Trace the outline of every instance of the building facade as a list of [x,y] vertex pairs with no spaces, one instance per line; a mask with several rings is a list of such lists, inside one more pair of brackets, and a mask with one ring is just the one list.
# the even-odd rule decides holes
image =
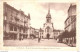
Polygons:
[[68,10],[68,17],[65,22],[65,30],[69,31],[69,33],[72,29],[76,30],[76,5],[72,4],[71,4]]
[[31,39],[35,38],[35,28],[31,27],[30,28],[30,37]]
[[75,44],[76,42],[76,4],[71,4],[68,10],[68,17],[65,21],[65,31],[68,31],[70,36],[71,37],[65,38],[65,39],[69,40],[67,41],[69,45],[70,44]]
[[35,37],[38,38],[39,36],[39,29],[35,29]]
[[53,24],[51,20],[52,19],[51,16],[50,11],[50,7],[48,10],[48,13],[46,17],[46,23],[44,24],[43,31],[44,29],[43,35],[44,33],[43,38],[48,38],[49,35],[49,38],[53,38],[53,28],[54,30]]
[[29,35],[28,30],[29,32],[30,22],[30,15],[28,13],[28,16],[24,14],[24,12],[20,10],[18,10],[13,7],[9,5],[5,2],[4,1],[3,7],[4,11],[3,9],[3,18],[4,16],[3,21],[3,30],[4,28],[3,33],[4,33],[3,38],[6,39],[23,39],[28,37]]
[[42,38],[43,38],[43,31],[44,33],[43,29],[40,28],[39,31],[39,36],[37,37]]

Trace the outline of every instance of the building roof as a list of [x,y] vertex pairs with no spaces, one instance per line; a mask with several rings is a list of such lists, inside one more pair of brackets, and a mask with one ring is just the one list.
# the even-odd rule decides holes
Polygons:
[[53,33],[55,31],[56,32],[60,32],[60,30],[53,30]]
[[[68,11],[69,13],[69,11],[72,7],[76,7],[76,4],[75,3],[71,3],[69,8]],[[64,21],[66,22],[70,17],[66,17],[68,18]]]
[[40,28],[39,31],[42,32],[44,31]]
[[8,7],[16,11],[16,12],[20,12],[18,10],[11,6],[5,2],[4,1],[4,6],[7,7]]
[[76,7],[76,4],[75,3],[71,3],[69,8],[68,11],[69,13],[70,8],[75,7]]
[[17,12],[22,14],[29,19],[30,19],[30,14],[28,14],[28,16],[24,14],[24,13],[21,9],[19,10],[16,9],[5,2],[4,1],[4,6],[7,7],[8,7]]
[[61,32],[65,30],[58,30],[54,29],[53,32]]
[[28,12],[28,17],[30,20],[30,14]]

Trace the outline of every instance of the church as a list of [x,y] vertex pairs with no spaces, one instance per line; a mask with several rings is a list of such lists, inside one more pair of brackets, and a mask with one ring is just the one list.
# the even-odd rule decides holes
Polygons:
[[50,12],[50,8],[49,6],[48,12],[46,16],[46,23],[44,23],[43,30],[44,31],[43,34],[43,38],[53,38],[53,33],[54,35],[53,31],[54,29],[53,24],[51,20],[52,19],[51,16]]

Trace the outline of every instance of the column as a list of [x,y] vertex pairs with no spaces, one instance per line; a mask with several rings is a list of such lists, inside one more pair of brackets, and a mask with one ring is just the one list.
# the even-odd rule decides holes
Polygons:
[[19,26],[17,29],[17,38],[19,41]]
[[68,46],[69,44],[69,37],[68,39]]
[[9,33],[10,29],[9,31],[10,27],[9,29],[9,23],[6,24],[6,30],[7,28],[6,32]]
[[30,38],[30,29],[28,29],[28,38]]

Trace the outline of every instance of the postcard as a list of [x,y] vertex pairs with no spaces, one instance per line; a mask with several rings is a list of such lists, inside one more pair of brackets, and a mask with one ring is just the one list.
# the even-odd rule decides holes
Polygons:
[[1,28],[0,33],[0,50],[74,50],[72,51],[80,49],[79,48],[78,44],[79,44],[78,38],[79,36],[77,26],[78,28],[78,19],[77,21],[78,17],[78,4],[77,0],[66,0],[68,1],[60,0],[54,0],[56,1],[52,0],[51,1],[49,0],[42,0],[44,1],[40,0],[1,0],[1,9],[0,16],[1,14],[0,21],[0,30]]

